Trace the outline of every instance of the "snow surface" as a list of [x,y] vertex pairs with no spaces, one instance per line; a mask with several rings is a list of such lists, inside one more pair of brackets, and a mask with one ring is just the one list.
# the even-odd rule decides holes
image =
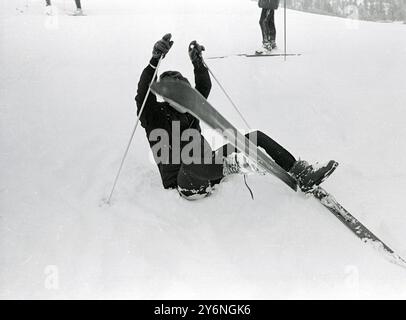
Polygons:
[[[137,132],[111,206],[104,206],[102,200],[108,193],[135,120],[134,96],[139,76],[149,59],[153,43],[167,32],[172,32],[175,45],[162,64],[162,70],[180,70],[192,80],[192,67],[186,54],[189,41],[196,39],[206,46],[206,57],[252,51],[260,45],[259,10],[254,2],[246,0],[154,0],[83,1],[87,17],[73,17],[65,14],[74,9],[73,1],[53,1],[60,14],[46,17],[42,0],[1,1],[0,91],[0,298],[226,298],[230,299],[311,298],[406,298],[406,270],[390,263],[374,250],[361,242],[318,202],[294,193],[274,177],[250,177],[249,182],[256,196],[253,202],[240,177],[229,178],[212,197],[194,203],[181,199],[175,191],[162,189],[156,166],[151,161],[143,129]],[[295,154],[310,161],[336,159],[341,163],[336,172],[324,185],[345,207],[401,255],[406,256],[406,216],[403,202],[406,188],[406,132],[405,123],[406,25],[354,21],[288,10],[288,50],[293,53],[302,53],[302,57],[253,59],[237,57],[207,61],[210,67],[239,106],[249,123],[271,135]],[[210,101],[230,120],[243,129],[243,123],[214,82]],[[278,43],[282,47],[283,11],[277,11]]]

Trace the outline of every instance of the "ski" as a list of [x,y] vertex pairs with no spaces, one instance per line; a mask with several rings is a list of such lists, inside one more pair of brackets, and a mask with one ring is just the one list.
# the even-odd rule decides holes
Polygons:
[[406,268],[406,262],[403,258],[398,255],[387,245],[381,240],[364,225],[346,210],[334,197],[321,187],[317,187],[312,193],[315,199],[319,200],[322,205],[326,208],[337,218],[364,243],[369,244],[375,249],[383,253],[386,258],[391,262]]
[[[184,82],[171,80],[164,80],[152,84],[151,89],[154,93],[162,97],[172,105],[192,114],[215,130],[221,129],[222,131],[231,130],[236,133],[236,141],[230,141],[238,150],[257,163],[268,172],[279,178],[294,190],[297,191],[297,183],[285,170],[280,167],[267,155],[259,149],[243,135],[227,120],[196,90]],[[321,187],[317,187],[312,191],[312,195],[362,241],[369,244],[383,254],[391,262],[406,268],[406,261],[398,255],[372,232],[345,209],[341,204],[336,201],[334,197]],[[248,146],[250,151],[254,147],[258,153],[256,158],[249,156],[256,153],[247,152],[245,148],[239,146]]]
[[213,107],[198,91],[187,84],[183,82],[170,80],[166,80],[158,82],[154,82],[151,87],[152,92],[165,98],[169,103],[187,111],[188,112],[204,122],[215,130],[221,129],[224,132],[233,132],[236,141],[230,141],[237,149],[264,169],[284,182],[291,188],[296,191],[297,189],[297,184],[296,180],[277,164],[264,152],[259,149],[241,133]]
[[232,57],[246,57],[250,58],[255,57],[277,57],[296,56],[300,56],[303,54],[295,53],[286,53],[288,54],[282,53],[274,53],[260,54],[252,53],[254,54],[240,53],[239,54],[235,54],[220,56],[209,57],[205,59],[222,59]]
[[301,54],[293,54],[275,53],[265,53],[259,54],[256,53],[252,54],[244,54],[241,56],[248,57],[274,57],[283,56],[281,57],[288,56],[301,56]]

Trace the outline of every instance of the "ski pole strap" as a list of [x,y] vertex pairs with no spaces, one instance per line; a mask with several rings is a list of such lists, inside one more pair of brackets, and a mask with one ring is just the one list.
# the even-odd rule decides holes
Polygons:
[[247,176],[248,175],[244,174],[244,181],[245,185],[250,193],[252,200],[254,200],[254,195],[252,190],[248,184],[247,180]]

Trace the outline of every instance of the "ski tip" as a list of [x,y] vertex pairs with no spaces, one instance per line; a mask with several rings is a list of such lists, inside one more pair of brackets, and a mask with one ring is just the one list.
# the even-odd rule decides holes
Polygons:
[[152,92],[161,96],[166,96],[169,92],[173,91],[177,92],[175,91],[182,88],[191,88],[190,85],[182,81],[169,79],[164,79],[162,80],[153,82],[150,87]]
[[403,268],[406,270],[406,261],[400,256],[395,253],[391,253],[393,254],[387,254],[386,256],[387,260],[393,264],[394,264]]
[[390,261],[395,264],[406,269],[406,260],[405,260],[400,256],[395,253],[393,253],[391,258]]
[[363,240],[364,243],[368,244],[379,253],[382,254],[385,259],[391,263],[406,269],[406,260],[405,260],[399,255],[381,241],[380,240],[364,239]]
[[151,84],[150,88],[152,92],[156,95],[163,97],[166,96],[169,90],[167,85],[161,81],[155,81]]

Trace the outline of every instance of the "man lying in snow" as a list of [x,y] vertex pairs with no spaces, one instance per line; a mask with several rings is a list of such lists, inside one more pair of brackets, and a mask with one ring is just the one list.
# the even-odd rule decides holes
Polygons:
[[[169,189],[177,189],[181,196],[189,200],[199,199],[210,195],[215,185],[220,183],[225,176],[232,174],[263,173],[254,163],[230,145],[224,146],[214,152],[202,135],[199,120],[192,115],[176,109],[167,102],[158,102],[156,96],[152,92],[146,97],[149,88],[160,58],[165,56],[172,47],[171,35],[167,34],[154,45],[151,61],[141,74],[136,99],[138,114],[146,98],[145,106],[140,118],[141,124],[145,130],[151,148],[161,176],[164,188]],[[310,165],[305,161],[296,159],[289,152],[268,136],[260,131],[248,134],[247,138],[256,137],[254,143],[265,150],[268,155],[280,166],[293,176],[303,192],[310,192],[327,178],[337,167],[338,163],[332,160],[325,165]],[[211,89],[211,82],[209,73],[203,61],[202,54],[205,48],[194,41],[189,46],[189,55],[194,68],[195,88],[207,99]],[[187,154],[193,158],[201,160],[205,157],[205,161],[196,161],[190,162],[190,157],[185,161],[182,157],[182,151],[186,146],[197,143],[202,151],[197,155]],[[190,85],[189,81],[178,71],[166,71],[160,75],[160,80],[169,78],[176,81],[183,81]],[[164,131],[170,137],[167,144],[163,145],[164,150],[155,148],[160,142],[157,137],[156,130]],[[194,139],[192,135],[188,141],[180,138],[186,130],[195,130],[200,139]],[[214,161],[206,162],[208,155]],[[169,155],[162,160],[162,153]],[[173,132],[175,127],[177,132]]]

